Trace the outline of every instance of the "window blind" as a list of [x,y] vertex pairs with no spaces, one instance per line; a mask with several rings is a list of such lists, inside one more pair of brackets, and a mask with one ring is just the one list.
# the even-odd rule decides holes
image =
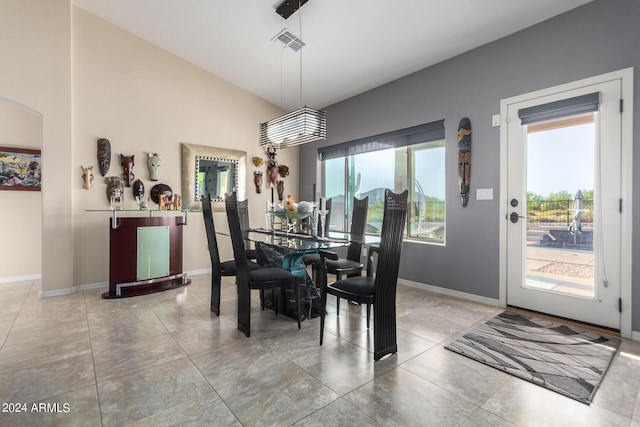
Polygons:
[[349,156],[369,152],[418,144],[426,142],[435,141],[444,139],[444,120],[438,121],[403,129],[334,145],[319,148],[318,150],[321,160],[325,160]]
[[521,120],[521,124],[523,125],[572,116],[592,112],[599,111],[600,93],[596,92],[588,94],[539,105],[518,110],[518,115]]

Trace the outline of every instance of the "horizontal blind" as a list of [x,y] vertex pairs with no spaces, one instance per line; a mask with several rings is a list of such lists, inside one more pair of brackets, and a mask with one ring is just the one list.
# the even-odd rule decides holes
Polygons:
[[518,110],[518,115],[521,120],[522,125],[557,119],[591,112],[595,112],[599,110],[600,92],[598,92],[588,94],[526,108]]
[[373,136],[359,139],[318,149],[321,160],[325,160],[349,156],[369,152],[418,144],[426,142],[435,141],[444,139],[444,120],[438,121]]

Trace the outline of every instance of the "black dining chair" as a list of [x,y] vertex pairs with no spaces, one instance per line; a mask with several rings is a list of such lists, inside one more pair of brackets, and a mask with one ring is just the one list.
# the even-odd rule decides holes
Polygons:
[[[363,270],[363,266],[361,259],[362,246],[364,241],[366,228],[369,202],[369,198],[358,199],[354,197],[353,200],[352,217],[350,231],[350,243],[348,247],[346,258],[330,259],[326,259],[326,268],[328,273],[336,275],[337,282],[345,276],[347,277],[360,276]],[[318,270],[320,263],[319,254],[314,254],[318,256],[318,262],[312,265],[312,269]],[[338,299],[337,304],[337,309],[339,310],[340,301]],[[317,278],[317,272],[313,275]]]
[[247,259],[252,260],[257,260],[257,255],[256,250],[249,247],[250,243],[246,239],[250,227],[249,222],[249,213],[248,198],[242,201],[238,201],[238,208],[242,232],[245,239],[245,244],[247,256]]
[[[250,336],[251,290],[260,290],[280,288],[284,286],[290,286],[294,288],[296,301],[296,316],[299,330],[301,326],[300,313],[300,279],[292,273],[278,267],[267,267],[251,270],[247,267],[249,261],[246,256],[245,241],[243,237],[236,193],[226,196],[225,202],[227,215],[237,271],[236,272],[236,281],[238,297],[238,329],[248,337]],[[277,298],[274,305],[276,316],[278,313]]]
[[[407,210],[408,191],[397,194],[387,189],[385,193],[383,220],[380,245],[371,245],[369,249],[366,276],[358,276],[350,277],[327,284],[328,263],[335,260],[335,254],[327,251],[319,251],[321,261],[320,265],[319,282],[321,297],[321,315],[320,343],[322,346],[326,311],[326,300],[328,294],[336,296],[338,300],[342,298],[367,305],[367,327],[369,327],[370,307],[374,304],[374,360],[378,360],[388,354],[397,352],[396,327],[396,291],[398,274]],[[373,271],[374,254],[377,254],[375,277]]]
[[[222,277],[236,276],[236,265],[235,260],[220,261],[219,248],[218,250],[217,238],[210,197],[209,195],[204,195],[201,200],[202,204],[202,209],[208,245],[212,268],[211,277],[211,311],[219,316],[220,312],[220,302],[221,280]],[[259,264],[249,261],[247,265],[250,270],[260,268]]]

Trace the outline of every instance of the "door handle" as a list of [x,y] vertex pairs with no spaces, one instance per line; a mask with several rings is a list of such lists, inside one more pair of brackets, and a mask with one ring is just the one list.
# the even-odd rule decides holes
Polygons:
[[515,224],[516,223],[519,221],[519,218],[525,218],[525,217],[520,215],[516,212],[512,212],[509,217],[510,221]]

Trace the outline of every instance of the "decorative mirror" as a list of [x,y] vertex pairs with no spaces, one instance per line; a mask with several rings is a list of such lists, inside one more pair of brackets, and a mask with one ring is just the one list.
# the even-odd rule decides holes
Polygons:
[[209,194],[212,200],[212,209],[224,211],[224,197],[226,193],[237,191],[239,199],[245,199],[245,188],[246,152],[242,151],[182,143],[182,186],[183,208],[188,209],[199,209],[202,195]]

